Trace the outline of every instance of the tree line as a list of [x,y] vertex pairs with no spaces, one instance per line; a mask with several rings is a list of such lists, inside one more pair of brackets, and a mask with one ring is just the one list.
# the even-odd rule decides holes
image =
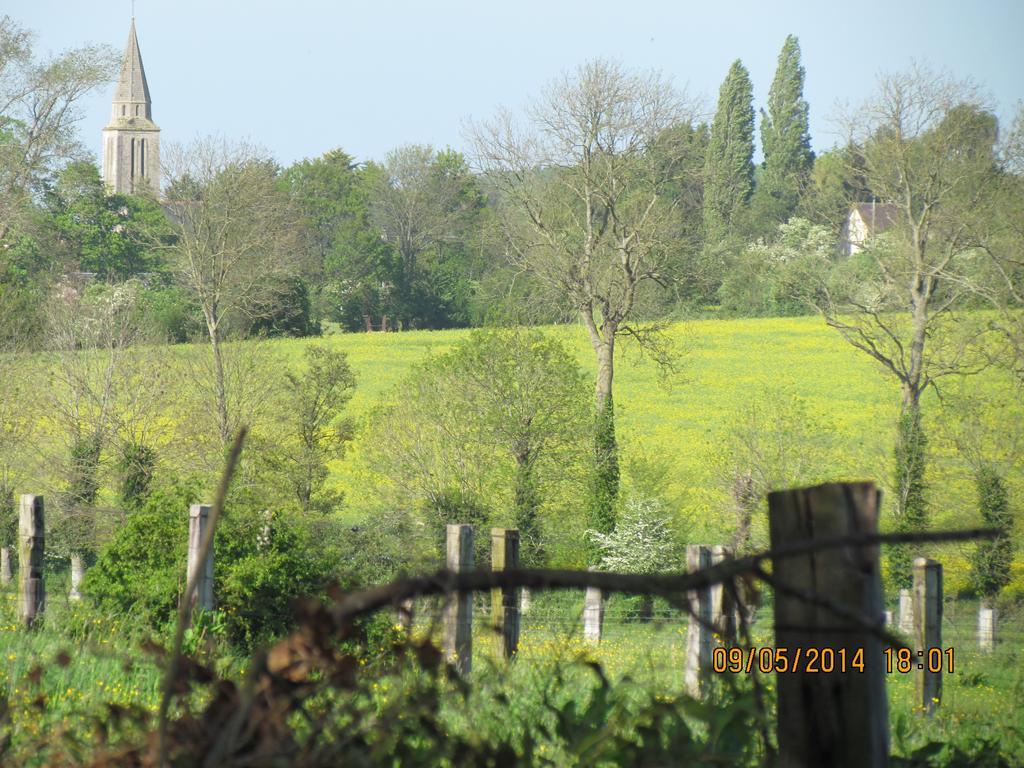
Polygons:
[[[627,337],[668,368],[679,359],[663,329],[667,320],[696,314],[759,315],[818,313],[854,347],[870,357],[892,378],[901,403],[894,462],[894,519],[903,531],[927,526],[922,394],[944,381],[1002,363],[1020,377],[1024,116],[1001,134],[993,109],[974,84],[921,68],[881,77],[874,96],[847,116],[847,141],[818,157],[812,153],[799,43],[792,35],[784,43],[760,128],[764,162],[754,166],[755,113],[749,74],[739,59],[729,68],[710,122],[694,100],[659,75],[596,59],[558,77],[521,113],[502,111],[469,130],[470,156],[422,145],[399,147],[379,162],[360,163],[340,149],[283,168],[261,148],[213,137],[169,150],[163,162],[169,180],[160,199],[109,194],[75,137],[75,108],[82,96],[108,82],[114,57],[104,49],[83,48],[42,63],[33,58],[30,36],[7,16],[0,25],[1,116],[0,340],[6,349],[47,349],[68,362],[64,378],[74,386],[73,353],[84,348],[106,349],[108,362],[140,340],[202,341],[209,345],[214,444],[223,452],[248,410],[238,402],[227,340],[254,335],[314,335],[329,321],[346,330],[435,328],[579,321],[587,331],[597,369],[587,426],[564,416],[590,442],[587,503],[592,531],[612,536],[621,506],[614,403],[616,347]],[[487,388],[463,376],[465,396],[483,421],[462,446],[500,445],[513,465],[512,500],[527,541],[535,524],[546,442],[534,433],[536,413],[506,402],[491,422]],[[105,424],[112,377],[100,377],[68,407],[69,494],[86,507],[94,502],[99,447],[87,424]],[[458,434],[462,421],[442,423],[447,383],[424,373],[416,386],[421,395],[403,424],[429,412],[422,441],[387,455],[409,461],[436,448],[429,436]],[[324,414],[306,408],[295,487],[307,507],[324,481]],[[854,248],[842,248],[851,204],[879,205],[887,224]],[[472,502],[446,488],[418,488],[439,515],[472,512]],[[511,348],[503,364],[490,348],[489,376],[498,381],[535,364]],[[327,379],[302,386],[350,389],[337,360],[309,361]],[[552,404],[579,382],[563,370],[542,393]],[[1001,483],[990,461],[978,469],[987,489]],[[898,581],[909,579],[909,550],[896,558]],[[438,370],[463,370],[470,357],[440,360]],[[125,462],[142,460],[144,444],[126,443]],[[67,333],[67,316],[99,318]],[[295,382],[298,403],[321,402]],[[421,462],[453,460],[446,447]],[[558,351],[544,359],[558,369]]]

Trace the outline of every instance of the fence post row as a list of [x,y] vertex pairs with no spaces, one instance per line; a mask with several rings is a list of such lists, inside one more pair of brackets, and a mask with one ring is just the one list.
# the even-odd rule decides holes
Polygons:
[[11,555],[10,546],[4,546],[0,548],[0,586],[6,586],[10,584],[12,580]]
[[923,707],[926,714],[931,716],[941,700],[942,666],[945,660],[940,650],[938,664],[934,664],[930,650],[941,648],[942,595],[942,565],[934,560],[920,557],[915,559],[913,567],[914,623],[914,644],[916,653],[913,661],[915,680],[915,698],[918,705]]
[[[512,658],[519,648],[519,601],[515,589],[490,590],[490,615],[495,633],[498,638],[505,658]],[[513,570],[519,567],[519,528],[491,528],[490,533],[490,566],[494,570]]]
[[69,594],[69,599],[74,601],[81,600],[82,595],[80,589],[81,584],[84,577],[84,570],[83,557],[80,552],[73,552],[70,556],[70,570],[71,586]]
[[[712,586],[710,595],[711,605],[711,622],[724,645],[731,645],[735,643],[738,622],[737,617],[738,608],[732,595],[724,583],[719,583]],[[712,549],[711,564],[715,565],[734,556],[731,549],[724,545],[714,545]]]
[[19,520],[19,545],[18,612],[19,620],[27,627],[32,627],[38,618],[43,614],[45,607],[44,554],[44,500],[42,496],[26,494],[20,497]]
[[[444,613],[444,634],[443,643],[445,656],[453,662],[458,672],[463,675],[470,674],[472,662],[472,592],[459,592],[447,597]],[[470,571],[474,568],[474,530],[472,525],[458,524],[449,524],[446,528],[446,543],[447,569],[459,573]]]
[[908,637],[912,637],[914,630],[914,607],[911,589],[900,589],[899,596],[899,608],[898,612],[899,626],[899,631]]
[[[187,566],[187,578],[191,578],[200,556],[201,543],[207,529],[210,514],[213,508],[209,505],[195,504],[190,506]],[[195,592],[192,605],[192,609],[214,610],[214,550],[212,545],[208,556],[199,571],[197,576]]]
[[[795,672],[775,675],[778,693],[777,734],[781,766],[830,766],[868,768],[888,765],[889,748],[888,707],[885,689],[885,672],[881,642],[861,626],[801,597],[808,592],[873,621],[882,621],[883,603],[878,546],[828,549],[773,561],[776,649],[785,649],[789,663],[794,663],[798,649],[802,657]],[[770,546],[790,545],[820,538],[876,533],[880,494],[872,483],[826,485],[769,493]],[[851,664],[863,662],[863,672]]]
[[[501,638],[502,651],[505,659],[510,659],[517,653],[520,630],[519,604],[517,590],[513,588],[492,589],[492,626],[497,636]],[[520,541],[518,528],[491,528],[491,553],[492,570],[498,571],[519,569]]]
[[[687,597],[691,609],[688,621],[686,663],[684,678],[685,691],[691,696],[698,697],[705,692],[711,661],[712,640],[710,627],[712,620],[712,590],[708,587],[689,591]],[[686,568],[690,573],[710,567],[712,562],[712,547],[692,544],[686,546]]]
[[[599,644],[602,635],[604,612],[604,604],[602,590],[596,587],[587,587],[585,594],[584,611],[583,616],[585,641],[592,644]],[[595,570],[593,566],[587,570]]]
[[992,650],[995,642],[996,636],[997,610],[993,607],[984,603],[979,606],[978,621],[978,643],[981,650],[988,651]]

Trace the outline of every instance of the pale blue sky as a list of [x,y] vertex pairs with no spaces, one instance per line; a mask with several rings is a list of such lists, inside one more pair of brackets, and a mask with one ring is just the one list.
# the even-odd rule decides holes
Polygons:
[[[904,68],[913,58],[976,80],[988,89],[1004,121],[1024,97],[1024,2],[1017,0],[898,0],[839,3],[731,1],[689,2],[518,0],[514,2],[361,2],[226,0],[137,0],[135,10],[139,39],[154,104],[153,113],[165,141],[185,141],[198,134],[217,132],[265,145],[284,165],[340,146],[360,160],[379,159],[391,148],[411,141],[465,149],[462,129],[466,119],[488,117],[498,105],[520,106],[556,74],[597,56],[617,58],[631,67],[655,67],[713,107],[718,88],[732,60],[740,57],[751,72],[758,108],[765,102],[781,44],[789,32],[799,36],[807,75],[805,94],[810,103],[813,146],[819,151],[835,144],[833,117],[838,101],[858,102],[870,93],[879,71]],[[123,50],[129,26],[131,0],[5,0],[2,10],[36,32],[39,51],[56,51],[86,42],[104,42]],[[98,153],[100,132],[108,117],[112,87],[87,103],[81,132],[89,147]]]

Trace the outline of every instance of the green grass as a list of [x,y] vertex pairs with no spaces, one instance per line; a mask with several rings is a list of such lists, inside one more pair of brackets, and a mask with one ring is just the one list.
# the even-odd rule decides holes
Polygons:
[[[660,465],[666,474],[665,495],[686,540],[713,543],[724,540],[732,526],[727,480],[722,477],[720,458],[748,406],[774,392],[803,402],[816,427],[827,433],[826,448],[815,476],[821,479],[873,479],[887,491],[891,450],[899,401],[896,382],[815,318],[732,321],[706,320],[673,326],[672,332],[684,349],[680,375],[664,387],[655,366],[627,349],[616,365],[616,408],[629,490],[631,462]],[[66,603],[66,584],[51,582],[49,613],[44,628],[28,634],[13,623],[12,593],[4,592],[0,615],[0,689],[6,694],[15,735],[63,727],[84,738],[115,704],[153,711],[159,700],[160,670],[127,642],[119,618],[99,618]],[[1024,763],[1022,735],[1011,727],[1024,715],[1024,624],[1019,614],[1004,617],[1005,642],[990,656],[974,649],[972,604],[956,601],[947,608],[948,630],[944,645],[955,645],[960,669],[947,677],[942,709],[932,722],[913,712],[912,676],[891,675],[888,680],[892,723],[911,723],[907,744],[947,733],[993,734]],[[375,406],[402,395],[400,385],[414,365],[468,337],[468,331],[330,335],[318,340],[265,341],[269,371],[300,364],[304,346],[315,343],[346,352],[359,380],[349,411],[361,427],[346,457],[331,464],[331,484],[347,493],[346,517],[359,518],[370,511],[365,505],[368,470],[363,449],[366,419]],[[552,621],[543,622],[546,598],[538,598],[533,616],[525,625],[523,661],[583,658],[598,660],[614,679],[635,678],[668,697],[681,691],[681,656],[685,641],[678,622],[660,627],[611,622],[606,642],[597,650],[585,648],[579,640],[578,613],[566,609],[564,599],[551,602]],[[937,397],[929,391],[924,403],[932,456],[927,475],[934,527],[959,527],[979,523],[970,471],[939,428],[943,417]],[[187,463],[180,450],[193,426],[189,395],[194,387],[182,378],[176,381],[155,433],[165,468]],[[947,596],[953,597],[966,586],[969,545],[928,550],[944,563]],[[593,357],[582,328],[569,326],[549,329],[569,343],[581,365],[593,374]],[[521,663],[509,673],[508,685],[529,697],[539,683],[529,664]],[[993,370],[970,381],[973,392],[1005,395],[1012,385]],[[39,391],[39,440],[56,445],[60,437]],[[1024,477],[1019,466],[1008,478],[1012,509],[1020,510],[1024,501]],[[1024,555],[1017,554],[1010,592],[1024,595]],[[207,353],[206,347],[178,347],[172,354],[194,358]],[[29,672],[40,663],[46,668],[38,684],[29,680]],[[66,667],[52,662],[63,649],[71,656]],[[246,341],[235,348],[244,354],[253,347]],[[40,477],[39,488],[49,487],[49,478]],[[888,525],[887,506],[883,506],[882,525]],[[481,628],[480,645],[489,639]]]

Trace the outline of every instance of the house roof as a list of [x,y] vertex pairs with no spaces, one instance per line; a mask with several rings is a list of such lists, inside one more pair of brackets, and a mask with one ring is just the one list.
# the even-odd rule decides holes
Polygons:
[[899,219],[899,208],[895,204],[874,202],[856,203],[853,207],[867,227],[870,234],[880,233],[897,223]]

